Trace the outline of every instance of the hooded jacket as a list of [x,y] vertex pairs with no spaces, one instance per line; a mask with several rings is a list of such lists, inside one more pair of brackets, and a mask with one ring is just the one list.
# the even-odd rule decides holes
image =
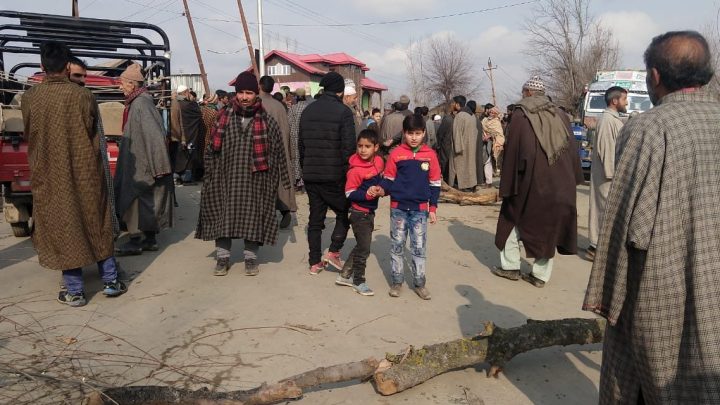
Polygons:
[[366,194],[369,188],[380,184],[384,168],[384,163],[382,158],[376,155],[373,157],[372,161],[364,161],[358,154],[354,154],[349,160],[350,169],[348,170],[345,191],[346,196],[351,202],[351,207],[356,210],[369,213],[373,213],[378,208],[378,198]]

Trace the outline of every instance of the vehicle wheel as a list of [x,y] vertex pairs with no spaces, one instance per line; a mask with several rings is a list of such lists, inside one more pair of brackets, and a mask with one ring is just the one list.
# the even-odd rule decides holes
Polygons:
[[26,237],[30,235],[30,228],[28,222],[19,222],[17,223],[12,223],[11,225],[13,233],[15,237]]

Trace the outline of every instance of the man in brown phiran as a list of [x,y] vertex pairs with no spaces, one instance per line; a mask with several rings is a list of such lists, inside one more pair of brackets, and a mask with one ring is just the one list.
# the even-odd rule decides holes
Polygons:
[[117,279],[117,266],[113,255],[113,234],[108,191],[105,181],[97,127],[98,111],[94,96],[89,90],[70,82],[67,75],[70,52],[65,45],[51,41],[41,45],[41,63],[46,76],[42,83],[34,86],[23,95],[22,105],[25,133],[28,143],[28,157],[31,173],[34,229],[32,240],[42,266],[55,270],[62,270],[66,290],[60,291],[57,301],[77,308],[86,304],[81,267],[96,263],[104,284],[103,294],[116,297],[126,291],[125,285]]
[[[544,83],[536,75],[525,83],[522,90],[523,97],[513,114],[504,148],[505,153],[500,184],[500,195],[503,199],[494,243],[500,251],[501,268],[491,269],[495,275],[513,280],[521,278],[540,289],[551,278],[554,253],[569,255],[577,253],[577,226],[576,185],[583,181],[576,141],[572,133],[567,115],[544,94]],[[530,273],[520,273],[521,263],[519,241],[523,242],[527,257],[535,259]]]
[[131,236],[129,241],[116,250],[116,255],[138,255],[145,251],[155,251],[159,249],[156,237],[158,232],[172,225],[173,201],[172,197],[173,183],[169,156],[165,140],[166,136],[162,120],[152,97],[144,86],[144,78],[140,65],[133,63],[120,76],[121,82],[120,87],[125,96],[125,110],[123,116],[123,138],[119,152],[114,182],[118,217],[124,222]]
[[720,102],[704,87],[714,75],[708,42],[695,31],[667,32],[654,38],[644,55],[647,72],[648,91],[655,108],[628,121],[618,136],[616,150],[616,166],[605,209],[597,250],[583,307],[608,319],[604,339],[599,392],[601,404],[720,404],[720,274],[720,205],[717,198],[720,192]]
[[245,275],[252,276],[259,274],[257,254],[261,245],[276,243],[278,229],[275,207],[279,189],[290,189],[290,180],[280,126],[264,109],[264,104],[258,95],[259,88],[256,76],[249,72],[242,72],[235,81],[236,96],[221,110],[211,134],[205,156],[206,171],[202,189],[199,215],[195,238],[207,241],[214,240],[216,248],[216,262],[214,276],[226,276],[229,270],[232,239],[244,239]]

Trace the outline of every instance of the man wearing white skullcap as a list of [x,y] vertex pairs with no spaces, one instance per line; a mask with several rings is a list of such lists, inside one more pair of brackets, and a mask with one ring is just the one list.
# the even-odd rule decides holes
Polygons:
[[354,84],[351,80],[345,79],[345,87],[343,93],[343,103],[347,106],[352,110],[355,124],[356,136],[362,128],[361,121],[362,123],[362,116],[360,112],[357,107],[357,102],[358,96]]
[[[522,279],[539,288],[544,286],[551,276],[553,261],[556,251],[565,255],[577,254],[577,228],[576,185],[583,182],[576,142],[571,130],[567,115],[546,96],[543,81],[535,75],[523,85],[522,92],[523,97],[514,111],[504,146],[504,157],[500,187],[500,196],[503,200],[496,231],[495,244],[500,251],[501,266],[491,270],[495,275],[512,280]],[[519,241],[523,242],[527,257],[535,259],[531,272],[522,274]]]

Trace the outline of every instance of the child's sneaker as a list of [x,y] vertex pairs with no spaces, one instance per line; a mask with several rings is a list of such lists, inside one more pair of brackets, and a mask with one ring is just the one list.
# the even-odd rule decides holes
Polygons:
[[416,287],[415,290],[416,294],[422,299],[425,300],[429,300],[431,299],[431,295],[429,291],[426,287]]
[[346,278],[341,274],[336,277],[335,284],[343,286],[346,286],[353,287],[353,282],[351,277]]
[[363,283],[359,285],[353,285],[353,290],[361,295],[366,296],[373,296],[374,294],[373,290],[366,284],[368,283]]
[[333,267],[338,271],[342,271],[343,266],[344,264],[342,260],[340,258],[340,252],[329,252],[324,256],[323,261],[327,264],[328,264]]
[[104,283],[103,294],[109,297],[115,297],[124,294],[127,290],[126,285],[122,282],[116,279],[115,281],[108,283]]
[[68,305],[72,307],[80,307],[86,305],[87,302],[84,293],[72,294],[65,290],[59,292],[58,299],[57,297],[58,302]]
[[320,273],[321,271],[325,270],[325,263],[321,261],[321,262],[315,264],[310,267],[309,274],[312,275],[316,275]]
[[391,286],[391,290],[389,291],[389,295],[392,297],[399,297],[402,286],[402,284],[394,284]]

